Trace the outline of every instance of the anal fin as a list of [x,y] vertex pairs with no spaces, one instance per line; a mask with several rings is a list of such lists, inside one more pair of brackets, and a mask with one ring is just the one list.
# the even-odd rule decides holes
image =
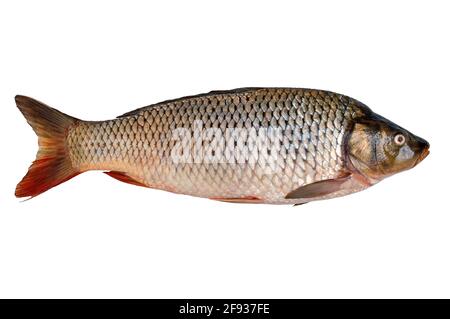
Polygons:
[[106,174],[113,178],[114,178],[122,182],[138,186],[144,187],[148,187],[148,186],[136,180],[125,173],[124,172],[114,171],[106,171],[108,172],[103,172]]

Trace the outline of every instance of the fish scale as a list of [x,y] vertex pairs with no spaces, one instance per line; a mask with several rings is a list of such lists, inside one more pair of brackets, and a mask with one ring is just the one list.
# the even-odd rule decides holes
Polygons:
[[[284,198],[291,191],[303,185],[339,176],[344,166],[343,138],[351,125],[351,120],[361,112],[361,104],[355,100],[331,92],[303,89],[248,89],[213,93],[164,102],[142,108],[113,120],[101,122],[78,122],[69,129],[67,142],[71,163],[77,170],[106,170],[122,172],[144,185],[189,195],[212,198],[257,198],[268,203],[288,203],[297,201]],[[200,121],[203,129],[214,128],[225,137],[230,129],[235,129],[237,149],[230,152],[227,148],[231,142],[227,141],[220,147],[215,139],[205,138],[198,149],[194,146],[196,139],[179,142],[174,135],[174,131],[179,128],[192,137],[197,133],[194,126]],[[271,143],[279,143],[280,147],[277,154],[269,154],[267,147],[257,141],[259,134],[247,134],[253,128],[257,133],[259,128],[279,130],[280,134],[268,137]],[[193,160],[183,163],[173,163],[172,152],[177,144],[191,151]],[[226,160],[219,163],[212,162],[212,149],[215,156]],[[251,154],[247,159],[243,154]]]

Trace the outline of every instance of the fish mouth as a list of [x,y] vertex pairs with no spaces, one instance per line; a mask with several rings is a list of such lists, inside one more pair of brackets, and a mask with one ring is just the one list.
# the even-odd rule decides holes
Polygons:
[[421,161],[422,161],[430,154],[429,147],[426,147],[418,157],[414,166],[418,165]]

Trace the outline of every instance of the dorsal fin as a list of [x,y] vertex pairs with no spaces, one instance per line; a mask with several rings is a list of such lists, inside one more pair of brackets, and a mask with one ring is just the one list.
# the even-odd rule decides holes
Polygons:
[[167,100],[154,104],[146,106],[130,111],[119,116],[116,118],[120,118],[137,115],[138,114],[145,109],[147,109],[165,104],[170,103],[176,102],[181,100],[193,98],[203,97],[211,95],[216,95],[233,94],[244,93],[250,91],[261,89],[262,88],[252,87],[248,87],[244,88],[238,88],[230,90],[214,90],[207,93],[203,93],[195,95],[187,96],[174,99]]
[[262,89],[263,88],[255,87],[242,87],[244,88],[239,88],[228,90],[214,90],[207,93],[204,95],[213,95],[230,94],[234,94],[245,93],[251,91]]

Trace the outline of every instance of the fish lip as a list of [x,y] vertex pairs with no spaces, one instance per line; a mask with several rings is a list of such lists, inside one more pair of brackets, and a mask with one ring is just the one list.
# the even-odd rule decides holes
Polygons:
[[429,147],[426,147],[418,157],[416,161],[414,166],[418,165],[421,161],[422,161],[430,154]]

